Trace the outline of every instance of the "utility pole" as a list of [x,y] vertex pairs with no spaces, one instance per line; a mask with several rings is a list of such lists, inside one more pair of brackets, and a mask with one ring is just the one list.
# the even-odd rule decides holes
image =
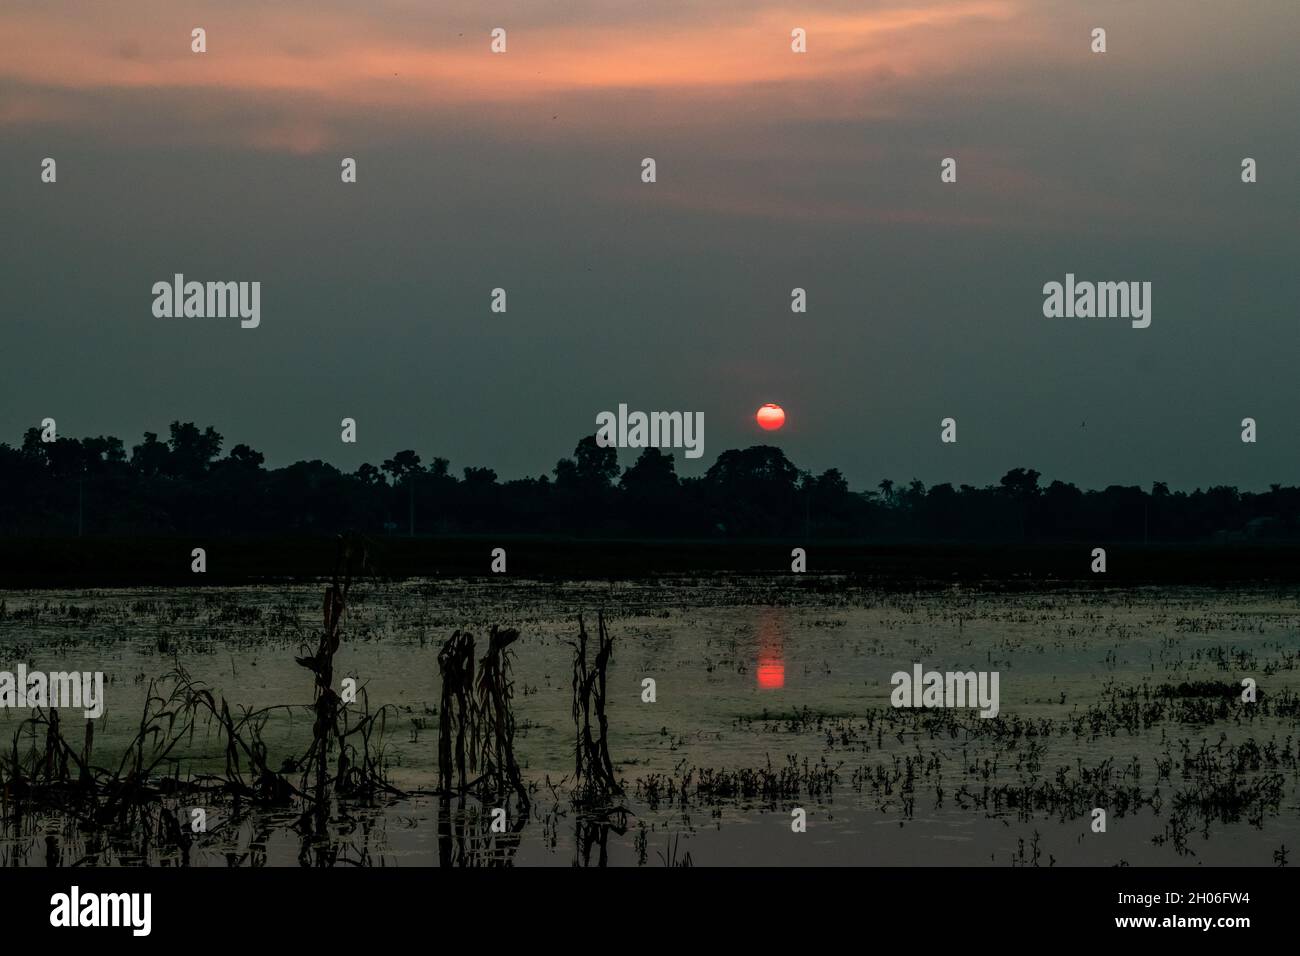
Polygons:
[[80,538],[83,533],[84,492],[84,469],[82,474],[79,478],[78,489],[78,529],[77,534]]
[[409,507],[409,528],[408,537],[414,537],[414,517],[415,513],[414,498],[414,482],[415,474],[413,470],[408,473]]

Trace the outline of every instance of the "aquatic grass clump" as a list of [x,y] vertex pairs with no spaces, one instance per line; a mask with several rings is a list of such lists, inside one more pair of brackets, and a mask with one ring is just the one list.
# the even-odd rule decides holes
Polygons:
[[[364,571],[366,564],[366,550],[358,538],[340,538],[335,571],[324,596],[323,627],[314,653],[294,658],[296,662],[314,674],[313,739],[308,752],[297,764],[303,781],[301,790],[306,800],[299,826],[310,830],[317,839],[326,839],[332,801],[331,787],[343,796],[361,796],[369,801],[379,789],[399,793],[384,778],[382,761],[371,753],[371,738],[377,719],[382,733],[388,707],[375,714],[369,714],[368,695],[362,690],[363,714],[355,725],[349,726],[347,709],[334,686],[334,657],[341,643],[342,628],[353,581],[354,563]],[[357,735],[362,743],[360,753],[348,740]],[[331,775],[330,750],[336,753],[335,766]]]
[[483,770],[483,783],[486,791],[495,794],[514,791],[523,813],[527,814],[529,807],[528,795],[514,751],[515,721],[512,708],[513,682],[510,677],[512,653],[507,649],[520,637],[516,629],[501,629],[493,625],[489,634],[488,651],[480,661],[477,688],[475,733],[479,741],[479,762]]
[[474,791],[485,801],[513,793],[526,816],[530,802],[514,747],[516,724],[513,712],[513,687],[510,646],[519,639],[519,631],[492,626],[489,632],[487,652],[475,665],[475,639],[471,633],[456,630],[439,651],[438,660],[442,682],[438,748],[439,792],[444,796]]
[[[207,829],[192,830],[182,811],[185,806],[225,812],[225,827],[236,829],[252,810],[267,811],[299,801],[304,861],[311,836],[321,866],[340,860],[341,849],[329,847],[330,807],[340,797],[361,797],[368,802],[378,791],[399,794],[387,781],[380,747],[388,706],[372,714],[363,688],[361,715],[356,721],[333,688],[333,657],[338,648],[352,575],[354,542],[340,543],[339,573],[326,591],[324,625],[315,654],[295,659],[316,674],[313,740],[305,756],[285,758],[277,771],[261,734],[273,712],[301,710],[302,705],[278,705],[257,709],[241,708],[238,714],[177,662],[163,679],[150,680],[137,731],[114,768],[92,764],[94,724],[87,720],[83,745],[75,748],[64,736],[57,709],[40,709],[19,724],[7,752],[0,752],[0,827],[21,833],[26,813],[54,813],[74,825],[73,839],[88,833],[87,851],[78,862],[98,862],[113,852],[120,863],[146,862],[162,852],[174,852],[184,864]],[[181,776],[183,744],[192,744],[195,733],[215,729],[224,751],[224,771]],[[47,860],[62,860],[56,847],[47,846]],[[295,787],[287,775],[300,770],[303,784]],[[338,755],[332,775],[329,760],[331,749]]]
[[438,661],[441,678],[441,702],[439,718],[439,743],[438,747],[439,787],[443,793],[462,792],[469,788],[470,781],[467,775],[467,735],[471,732],[474,721],[471,699],[474,673],[474,640],[473,635],[456,630],[439,651]]
[[[579,633],[577,643],[570,642],[574,649],[572,688],[572,714],[576,730],[574,793],[576,802],[594,805],[602,803],[624,792],[616,778],[608,746],[609,721],[606,713],[607,671],[613,652],[612,640],[605,625],[603,612],[598,614],[597,649],[594,659],[588,664],[588,636],[581,614],[578,618]],[[593,714],[596,722],[596,735],[593,737]]]

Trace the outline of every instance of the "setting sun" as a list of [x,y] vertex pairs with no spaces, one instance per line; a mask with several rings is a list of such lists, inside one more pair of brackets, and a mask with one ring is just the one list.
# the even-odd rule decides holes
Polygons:
[[771,402],[762,406],[756,413],[756,419],[761,428],[768,431],[780,429],[785,424],[785,411],[779,406]]

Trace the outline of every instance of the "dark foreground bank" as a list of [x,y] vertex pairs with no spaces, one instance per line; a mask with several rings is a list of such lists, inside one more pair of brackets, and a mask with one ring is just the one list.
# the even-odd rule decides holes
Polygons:
[[[504,549],[505,574],[533,578],[582,579],[635,579],[649,576],[730,572],[752,575],[791,575],[795,548],[804,549],[808,573],[844,573],[860,584],[891,588],[934,587],[950,585],[1019,588],[1095,585],[1101,587],[1300,583],[1300,546],[1235,542],[1216,545],[1153,546],[1095,541],[1045,545],[925,544],[777,539],[735,541],[590,539],[550,537],[366,537],[367,573],[384,579],[423,576],[492,576],[495,549]],[[324,578],[334,570],[339,546],[334,537],[193,537],[0,538],[0,588],[233,585],[275,581],[303,581]],[[1105,573],[1094,572],[1097,547],[1105,550]],[[203,549],[204,572],[194,571],[196,549]]]

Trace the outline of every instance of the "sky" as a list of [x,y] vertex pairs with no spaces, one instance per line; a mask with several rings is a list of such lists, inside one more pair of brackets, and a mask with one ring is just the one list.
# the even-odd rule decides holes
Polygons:
[[[1297,375],[1300,229],[1300,5],[1290,0],[1091,2],[1044,0],[742,0],[419,2],[415,0],[168,0],[106,3],[4,0],[0,21],[0,440],[11,444],[47,416],[69,437],[112,433],[131,443],[179,418],[262,450],[272,467],[319,457],[349,470],[406,448],[511,478],[547,473],[609,409],[703,412],[704,457],[675,455],[679,474],[700,474],[724,449],[771,441],[803,469],[839,468],[858,491],[883,479],[986,484],[1021,465],[1087,487],[1166,481],[1177,490],[1225,483],[1253,489],[1300,480]],[[1044,318],[1042,286],[1069,274],[1091,281],[1150,281],[1152,326],[1135,330],[1126,319]],[[154,317],[152,286],[178,273],[197,280],[261,282],[261,321]],[[783,430],[761,433],[753,414],[766,401],[786,408]],[[957,443],[940,443],[940,419],[957,419]],[[340,442],[341,418],[356,418],[358,443]],[[1258,443],[1240,441],[1242,418],[1257,419]],[[1241,183],[1242,158],[1257,160],[1258,182]],[[357,183],[341,182],[342,158],[357,159]],[[940,182],[943,158],[957,159],[957,182]],[[807,313],[791,312],[792,288],[807,290]],[[57,160],[57,182],[41,182],[43,158]],[[191,52],[192,28],[206,30],[207,52]],[[791,52],[792,29],[806,30],[807,53]],[[1106,53],[1091,52],[1093,27],[1106,29]],[[642,158],[655,158],[657,181],[642,183]],[[496,287],[507,290],[507,312],[489,310]],[[506,29],[506,53],[490,50],[495,27]]]

